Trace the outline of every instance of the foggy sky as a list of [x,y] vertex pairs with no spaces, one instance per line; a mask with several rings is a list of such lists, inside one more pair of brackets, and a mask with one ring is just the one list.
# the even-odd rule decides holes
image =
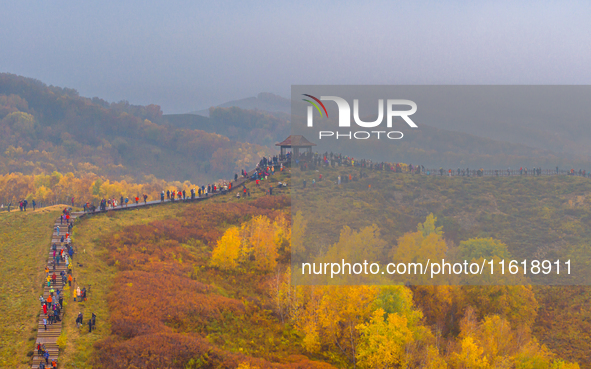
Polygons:
[[110,101],[127,100],[134,104],[158,103],[166,113],[183,113],[266,91],[289,97],[291,84],[591,84],[591,63],[591,2],[530,1],[518,3],[511,1],[468,1],[358,2],[332,1],[307,2],[261,1],[125,1],[125,5],[114,1],[2,1],[0,15],[0,71],[36,78],[48,84],[77,89],[85,97],[97,96]]

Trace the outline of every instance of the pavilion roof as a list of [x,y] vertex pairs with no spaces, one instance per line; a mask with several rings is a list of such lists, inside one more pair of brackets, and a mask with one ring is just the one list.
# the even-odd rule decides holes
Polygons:
[[290,136],[286,138],[283,142],[277,143],[276,146],[289,147],[309,147],[316,146],[316,144],[311,142],[301,135],[290,135]]

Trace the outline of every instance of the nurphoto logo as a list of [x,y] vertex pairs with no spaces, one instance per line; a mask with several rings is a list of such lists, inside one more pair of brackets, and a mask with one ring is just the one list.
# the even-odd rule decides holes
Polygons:
[[[307,127],[314,127],[314,107],[317,110],[321,118],[325,116],[328,118],[328,113],[326,108],[322,101],[332,101],[337,103],[339,128],[344,128],[351,127],[351,109],[349,103],[343,98],[336,96],[321,96],[320,99],[308,94],[302,94],[311,99],[301,99],[311,104],[307,109]],[[418,128],[417,126],[409,116],[414,114],[417,110],[417,104],[411,100],[399,99],[386,99],[386,128],[392,128],[393,117],[400,117],[412,128]],[[364,140],[373,136],[378,139],[382,137],[386,137],[390,139],[402,139],[403,133],[399,131],[374,130],[370,131],[357,130],[345,132],[335,131],[319,131],[319,139],[330,137],[337,139],[341,138],[358,139]],[[353,118],[357,126],[364,128],[374,128],[379,126],[383,123],[384,117],[384,99],[378,99],[378,112],[376,120],[372,121],[365,121],[361,120],[359,110],[359,99],[353,99]],[[409,106],[410,110],[395,110],[394,106]]]

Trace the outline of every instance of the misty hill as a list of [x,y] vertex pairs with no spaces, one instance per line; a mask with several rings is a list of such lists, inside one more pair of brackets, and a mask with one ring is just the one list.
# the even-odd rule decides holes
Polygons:
[[564,153],[591,158],[591,148],[588,143],[591,138],[591,131],[589,125],[591,121],[590,86],[550,86],[476,86],[450,87],[440,86],[419,94],[425,101],[423,115],[432,125],[438,128],[464,132],[484,137],[551,150],[557,153]]
[[[325,119],[316,123],[313,131],[301,126],[293,127],[293,134],[302,134],[318,145],[314,148],[319,152],[334,152],[358,158],[370,159],[375,161],[398,162],[420,164],[432,169],[441,167],[453,169],[471,167],[469,168],[501,169],[527,167],[541,167],[545,169],[552,169],[558,166],[563,169],[572,168],[591,170],[591,158],[567,153],[557,153],[546,148],[533,147],[522,143],[517,143],[482,137],[469,133],[439,128],[423,124],[418,128],[414,129],[404,125],[397,125],[394,129],[403,132],[404,136],[401,140],[391,140],[386,138],[365,140],[336,139],[332,137],[319,139],[319,131],[334,131],[334,127],[338,127],[338,123],[331,119]],[[374,116],[365,120],[375,120]],[[352,127],[352,131],[360,130]]]
[[591,130],[586,127],[569,123],[562,122],[554,127],[550,126],[536,126],[532,124],[514,124],[506,122],[495,122],[495,124],[480,124],[477,123],[469,125],[450,124],[442,125],[441,128],[464,131],[475,135],[514,143],[523,144],[533,147],[551,150],[557,153],[563,153],[578,156],[584,156],[591,157],[591,148],[588,143],[591,138]]
[[77,90],[46,85],[38,80],[9,74],[0,74],[0,174],[12,172],[32,173],[71,172],[75,174],[93,173],[119,179],[143,181],[150,175],[169,180],[206,181],[230,176],[237,170],[254,165],[268,150],[261,146],[235,141],[214,133],[165,125],[160,107],[156,105],[140,106],[132,105],[127,102],[109,103],[101,99],[80,97]]
[[248,110],[237,107],[231,107],[227,108],[219,107],[213,107],[209,109],[209,117],[192,114],[186,114],[164,115],[163,118],[169,124],[177,128],[192,129],[196,129],[225,136],[232,140],[256,144],[274,148],[274,144],[283,140],[290,134],[290,124],[288,114],[283,119],[270,113],[259,110]]
[[[290,100],[271,93],[260,93],[255,97],[250,97],[242,99],[230,101],[217,106],[218,107],[237,107],[242,109],[255,110],[261,110],[274,113],[279,113],[290,114],[291,110],[291,104]],[[210,117],[210,110],[208,109],[201,110],[188,113],[191,114],[195,114]]]
[[[552,150],[517,142],[509,142],[499,139],[488,138],[456,130],[439,128],[422,124],[417,130],[406,127],[396,127],[403,131],[405,136],[402,140],[356,141],[327,139],[318,140],[317,133],[300,132],[319,145],[315,148],[320,152],[331,151],[357,157],[381,161],[417,163],[433,168],[445,167],[450,168],[496,168],[500,169],[525,167],[562,168],[591,168],[591,158],[565,153],[558,153]],[[226,136],[233,140],[268,146],[274,149],[274,144],[281,141],[291,133],[290,119],[281,119],[269,113],[256,110],[248,110],[235,107],[225,108],[216,107],[210,109],[210,118],[192,114],[164,115],[163,119],[169,124],[177,128],[198,129]],[[320,129],[330,130],[339,124],[331,120],[318,122]],[[365,120],[375,120],[374,116]]]
[[482,137],[467,133],[448,130],[422,125],[418,130],[410,132],[405,131],[405,137],[396,144],[382,142],[384,152],[393,157],[398,157],[400,161],[418,163],[434,168],[442,167],[455,169],[461,167],[501,169],[525,167],[541,167],[547,169],[552,169],[558,166],[563,169],[574,168],[591,169],[591,160],[586,157],[580,157],[565,153],[557,153],[549,149],[529,146],[522,143],[516,143]]

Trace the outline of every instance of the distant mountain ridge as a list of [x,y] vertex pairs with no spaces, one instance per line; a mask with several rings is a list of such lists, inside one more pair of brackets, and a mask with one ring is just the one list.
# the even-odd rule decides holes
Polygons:
[[[261,92],[255,97],[250,97],[231,101],[221,104],[215,107],[236,107],[249,110],[261,110],[273,113],[281,113],[290,114],[291,110],[291,101],[281,96],[270,93]],[[209,117],[210,109],[204,109],[202,110],[194,111],[187,113]]]
[[[92,173],[114,179],[141,182],[150,176],[168,180],[206,181],[227,177],[255,164],[261,156],[277,153],[276,144],[292,134],[289,111],[290,100],[271,94],[263,93],[254,98],[235,100],[245,106],[257,106],[261,108],[247,109],[235,106],[209,108],[209,117],[193,114],[163,115],[159,105],[135,106],[125,101],[110,103],[99,98],[82,98],[76,90],[46,85],[37,80],[0,72],[0,174],[19,172],[26,174],[60,172],[81,175]],[[422,124],[418,130],[406,132],[404,139],[396,142],[369,142],[348,148],[343,140],[319,144],[318,137],[306,136],[309,140],[318,144],[316,148],[319,152],[332,151],[355,157],[392,162],[419,163],[427,166],[452,168],[463,167],[506,168],[527,167],[591,169],[591,160],[588,156],[557,152],[555,144],[568,145],[568,136],[562,142],[552,137],[535,136],[526,130],[504,140],[491,134],[480,135],[473,130],[484,131],[480,126],[472,130],[460,127],[429,126]],[[335,128],[338,123],[328,118],[317,123]],[[578,132],[572,123],[571,135]],[[269,112],[262,107],[281,110]],[[580,132],[582,138],[590,133]],[[236,102],[229,102],[222,105],[231,105]]]
[[[583,160],[591,160],[591,146],[587,143],[591,137],[591,129],[588,128],[586,120],[578,121],[574,120],[560,121],[560,124],[543,124],[535,117],[522,117],[513,121],[492,121],[484,119],[467,124],[451,119],[433,121],[431,125],[434,128],[465,133],[483,138],[487,138],[502,142],[509,142],[528,146],[534,148],[550,150],[559,155],[563,154],[567,157],[576,157]],[[250,97],[226,102],[217,106],[224,108],[236,107],[247,110],[255,110],[268,113],[280,119],[291,120],[291,100],[271,93],[260,93],[255,97]],[[187,113],[194,115],[209,117],[211,108]],[[588,112],[583,115],[588,117]]]
[[112,179],[142,182],[151,182],[157,178],[168,180],[210,181],[229,177],[243,169],[253,167],[263,155],[270,155],[274,152],[263,146],[234,141],[217,133],[166,125],[159,105],[146,106],[132,105],[125,101],[110,103],[99,98],[82,98],[76,90],[46,85],[38,80],[0,72],[0,174],[19,172],[26,174],[47,174],[55,171],[82,176],[90,172]]
[[162,119],[175,128],[204,130],[203,131],[220,134],[227,137],[232,140],[266,146],[274,150],[276,149],[274,145],[289,135],[291,130],[289,115],[281,112],[277,113],[273,113],[262,110],[254,110],[244,109],[237,107],[213,107],[209,109],[210,115],[209,117],[193,114],[180,114],[164,115]]

